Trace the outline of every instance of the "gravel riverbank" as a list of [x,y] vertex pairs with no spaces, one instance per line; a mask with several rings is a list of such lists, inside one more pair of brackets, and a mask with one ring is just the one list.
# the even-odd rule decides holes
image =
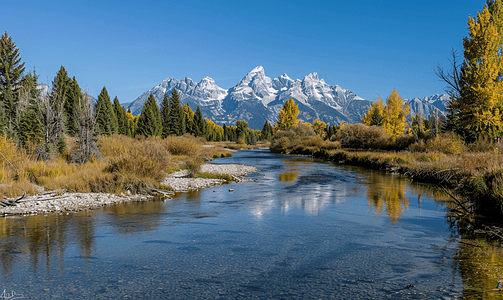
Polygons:
[[[15,206],[0,207],[0,215],[6,216],[11,215],[22,215],[46,213],[66,213],[75,212],[87,209],[95,209],[102,206],[131,201],[144,201],[152,198],[152,196],[142,195],[130,195],[120,196],[111,194],[99,193],[66,193],[60,194],[53,192],[41,192],[36,195],[28,195],[17,202]],[[174,192],[185,192],[191,190],[196,190],[222,184],[225,180],[217,179],[191,178],[184,177],[189,173],[185,170],[170,174],[161,184],[171,187]],[[250,166],[231,164],[203,164],[200,171],[215,174],[226,174],[231,175],[234,180],[239,182],[243,180],[241,177],[251,173],[258,172],[257,168]]]

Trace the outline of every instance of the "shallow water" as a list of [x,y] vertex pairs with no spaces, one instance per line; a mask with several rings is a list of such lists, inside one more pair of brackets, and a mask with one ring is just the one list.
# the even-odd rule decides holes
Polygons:
[[460,238],[450,230],[445,220],[445,198],[425,186],[413,185],[405,178],[356,168],[340,167],[330,163],[314,161],[310,158],[274,155],[264,151],[251,150],[236,152],[233,158],[216,159],[213,163],[236,163],[256,166],[262,172],[248,176],[257,181],[219,186],[192,193],[181,194],[171,200],[128,203],[76,214],[0,219],[0,235],[2,290],[30,299],[51,298],[85,299],[89,298],[212,299],[376,299],[387,298],[420,299],[454,299],[462,296],[467,275],[460,274],[466,264],[459,264]]

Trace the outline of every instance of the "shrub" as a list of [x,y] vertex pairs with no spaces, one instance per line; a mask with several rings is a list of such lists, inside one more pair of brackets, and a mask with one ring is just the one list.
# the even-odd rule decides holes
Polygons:
[[440,152],[446,154],[458,154],[464,151],[465,147],[462,139],[456,134],[451,132],[446,132],[448,133],[443,133],[435,138],[428,141],[427,144],[427,151]]
[[496,147],[496,146],[492,139],[486,136],[480,136],[475,142],[470,144],[467,146],[469,151],[476,152],[493,152],[498,151],[497,154],[499,152]]
[[271,150],[272,152],[281,153],[286,153],[288,148],[290,145],[290,140],[288,137],[284,136],[278,139],[275,137],[272,142],[271,146]]
[[201,140],[193,137],[189,135],[182,136],[172,136],[166,137],[163,141],[163,143],[168,150],[170,154],[175,155],[180,155],[193,156],[197,154],[197,152],[201,145]]
[[342,147],[350,148],[367,149],[382,149],[386,147],[390,137],[385,131],[383,127],[377,126],[367,126],[363,124],[359,123],[357,124],[344,126],[335,134],[336,140],[340,141]]

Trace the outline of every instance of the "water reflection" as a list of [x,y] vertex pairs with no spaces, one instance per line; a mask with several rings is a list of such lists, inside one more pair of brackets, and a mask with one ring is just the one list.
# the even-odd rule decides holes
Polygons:
[[[32,263],[33,272],[37,271],[41,261],[45,261],[46,269],[50,270],[50,265],[54,255],[58,256],[61,263],[67,243],[69,242],[68,236],[71,229],[68,225],[71,217],[67,216],[53,214],[46,216],[33,216],[22,218],[3,218],[0,223],[2,227],[2,236],[0,245],[1,259],[4,275],[8,276],[11,272],[15,262],[22,258],[22,254],[28,254]],[[86,234],[86,230],[76,232],[83,235],[77,240],[83,249],[90,249],[92,241]]]
[[497,289],[499,280],[503,279],[503,250],[500,245],[495,245],[481,239],[462,239],[459,248],[457,255],[457,259],[459,263],[459,268],[464,285],[463,299],[503,299],[503,291]]
[[368,187],[367,192],[367,198],[370,208],[374,210],[377,215],[381,215],[383,212],[383,208],[385,207],[386,216],[390,219],[392,224],[396,224],[402,215],[404,210],[408,210],[409,206],[409,199],[406,195],[406,191],[408,184],[408,182],[396,176],[384,176],[374,173],[370,173],[369,180],[365,183]]
[[[260,279],[269,274],[276,274],[279,282],[284,278],[302,278],[298,281],[332,277],[327,291],[343,284],[349,275],[336,272],[352,268],[358,278],[377,278],[384,268],[398,277],[404,272],[416,279],[414,272],[424,272],[425,278],[444,268],[460,281],[459,271],[466,287],[464,294],[465,298],[492,299],[497,293],[492,292],[503,275],[503,259],[499,248],[490,249],[485,246],[468,247],[462,243],[458,252],[458,264],[444,252],[431,251],[430,243],[441,244],[447,234],[435,206],[445,207],[444,199],[439,192],[425,185],[411,184],[408,179],[358,168],[340,168],[328,163],[315,162],[310,158],[280,158],[267,153],[264,160],[255,161],[262,173],[253,175],[257,182],[245,182],[233,186],[234,192],[229,192],[229,187],[219,187],[176,195],[172,200],[125,203],[79,214],[0,218],[0,258],[5,282],[15,282],[19,276],[48,277],[42,271],[57,273],[64,280],[72,281],[70,269],[77,258],[83,274],[91,279],[95,271],[102,272],[99,279],[112,277],[113,285],[126,276],[137,276],[142,285],[159,277],[162,284],[183,281],[187,286],[196,287],[193,283],[206,267],[210,276],[214,268],[218,269],[218,280],[222,285],[239,276],[239,283],[257,280],[256,284],[265,291],[273,281]],[[420,242],[426,246],[401,263],[389,251],[415,250]],[[408,216],[421,210],[428,215],[428,225]],[[367,284],[366,290],[380,291],[377,280]],[[375,214],[389,219],[391,223],[376,221]],[[115,250],[123,246],[135,249],[130,253]],[[410,284],[419,285],[406,279],[399,285],[402,289]],[[350,292],[361,292],[358,279]],[[249,266],[257,267],[256,277],[248,277],[247,272],[255,270]],[[253,158],[235,163],[253,164]],[[84,290],[89,288],[86,276],[82,283]],[[146,287],[148,291],[161,289],[154,285]],[[299,273],[283,273],[286,269],[295,270]],[[388,296],[398,291],[398,287],[393,287]],[[99,267],[93,269],[93,261],[99,261]],[[61,284],[55,280],[49,284],[56,285]],[[110,259],[115,255],[121,256],[116,260]],[[380,283],[388,288],[388,283]],[[30,268],[23,267],[27,262]]]
[[295,180],[299,175],[299,173],[291,172],[284,172],[279,174],[279,180],[283,182],[291,182],[295,181]]
[[134,234],[157,229],[162,223],[162,213],[167,209],[162,199],[153,199],[155,200],[125,203],[118,205],[113,205],[104,209],[105,212],[109,213],[109,224],[121,234]]

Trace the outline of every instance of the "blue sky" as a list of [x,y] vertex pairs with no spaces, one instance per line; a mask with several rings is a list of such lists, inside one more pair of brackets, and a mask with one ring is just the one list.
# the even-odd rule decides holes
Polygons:
[[285,73],[294,79],[299,79],[314,71],[329,84],[341,86],[368,100],[375,100],[377,93],[385,99],[394,87],[404,98],[423,97],[444,92],[445,85],[433,73],[438,63],[447,67],[451,48],[458,49],[462,55],[462,38],[467,35],[467,21],[469,15],[475,16],[483,7],[485,0],[361,1],[273,1],[203,1],[195,0],[161,1],[96,0],[86,1],[32,1],[16,0],[3,2],[0,30],[9,34],[17,44],[28,70],[36,67],[40,82],[51,82],[62,64],[71,76],[75,76],[81,87],[95,97],[105,85],[111,97],[117,96],[121,102],[130,102],[169,76],[179,79],[187,76],[198,82],[205,76],[211,76],[222,88],[230,88],[256,66],[263,65],[267,76],[273,78]]

